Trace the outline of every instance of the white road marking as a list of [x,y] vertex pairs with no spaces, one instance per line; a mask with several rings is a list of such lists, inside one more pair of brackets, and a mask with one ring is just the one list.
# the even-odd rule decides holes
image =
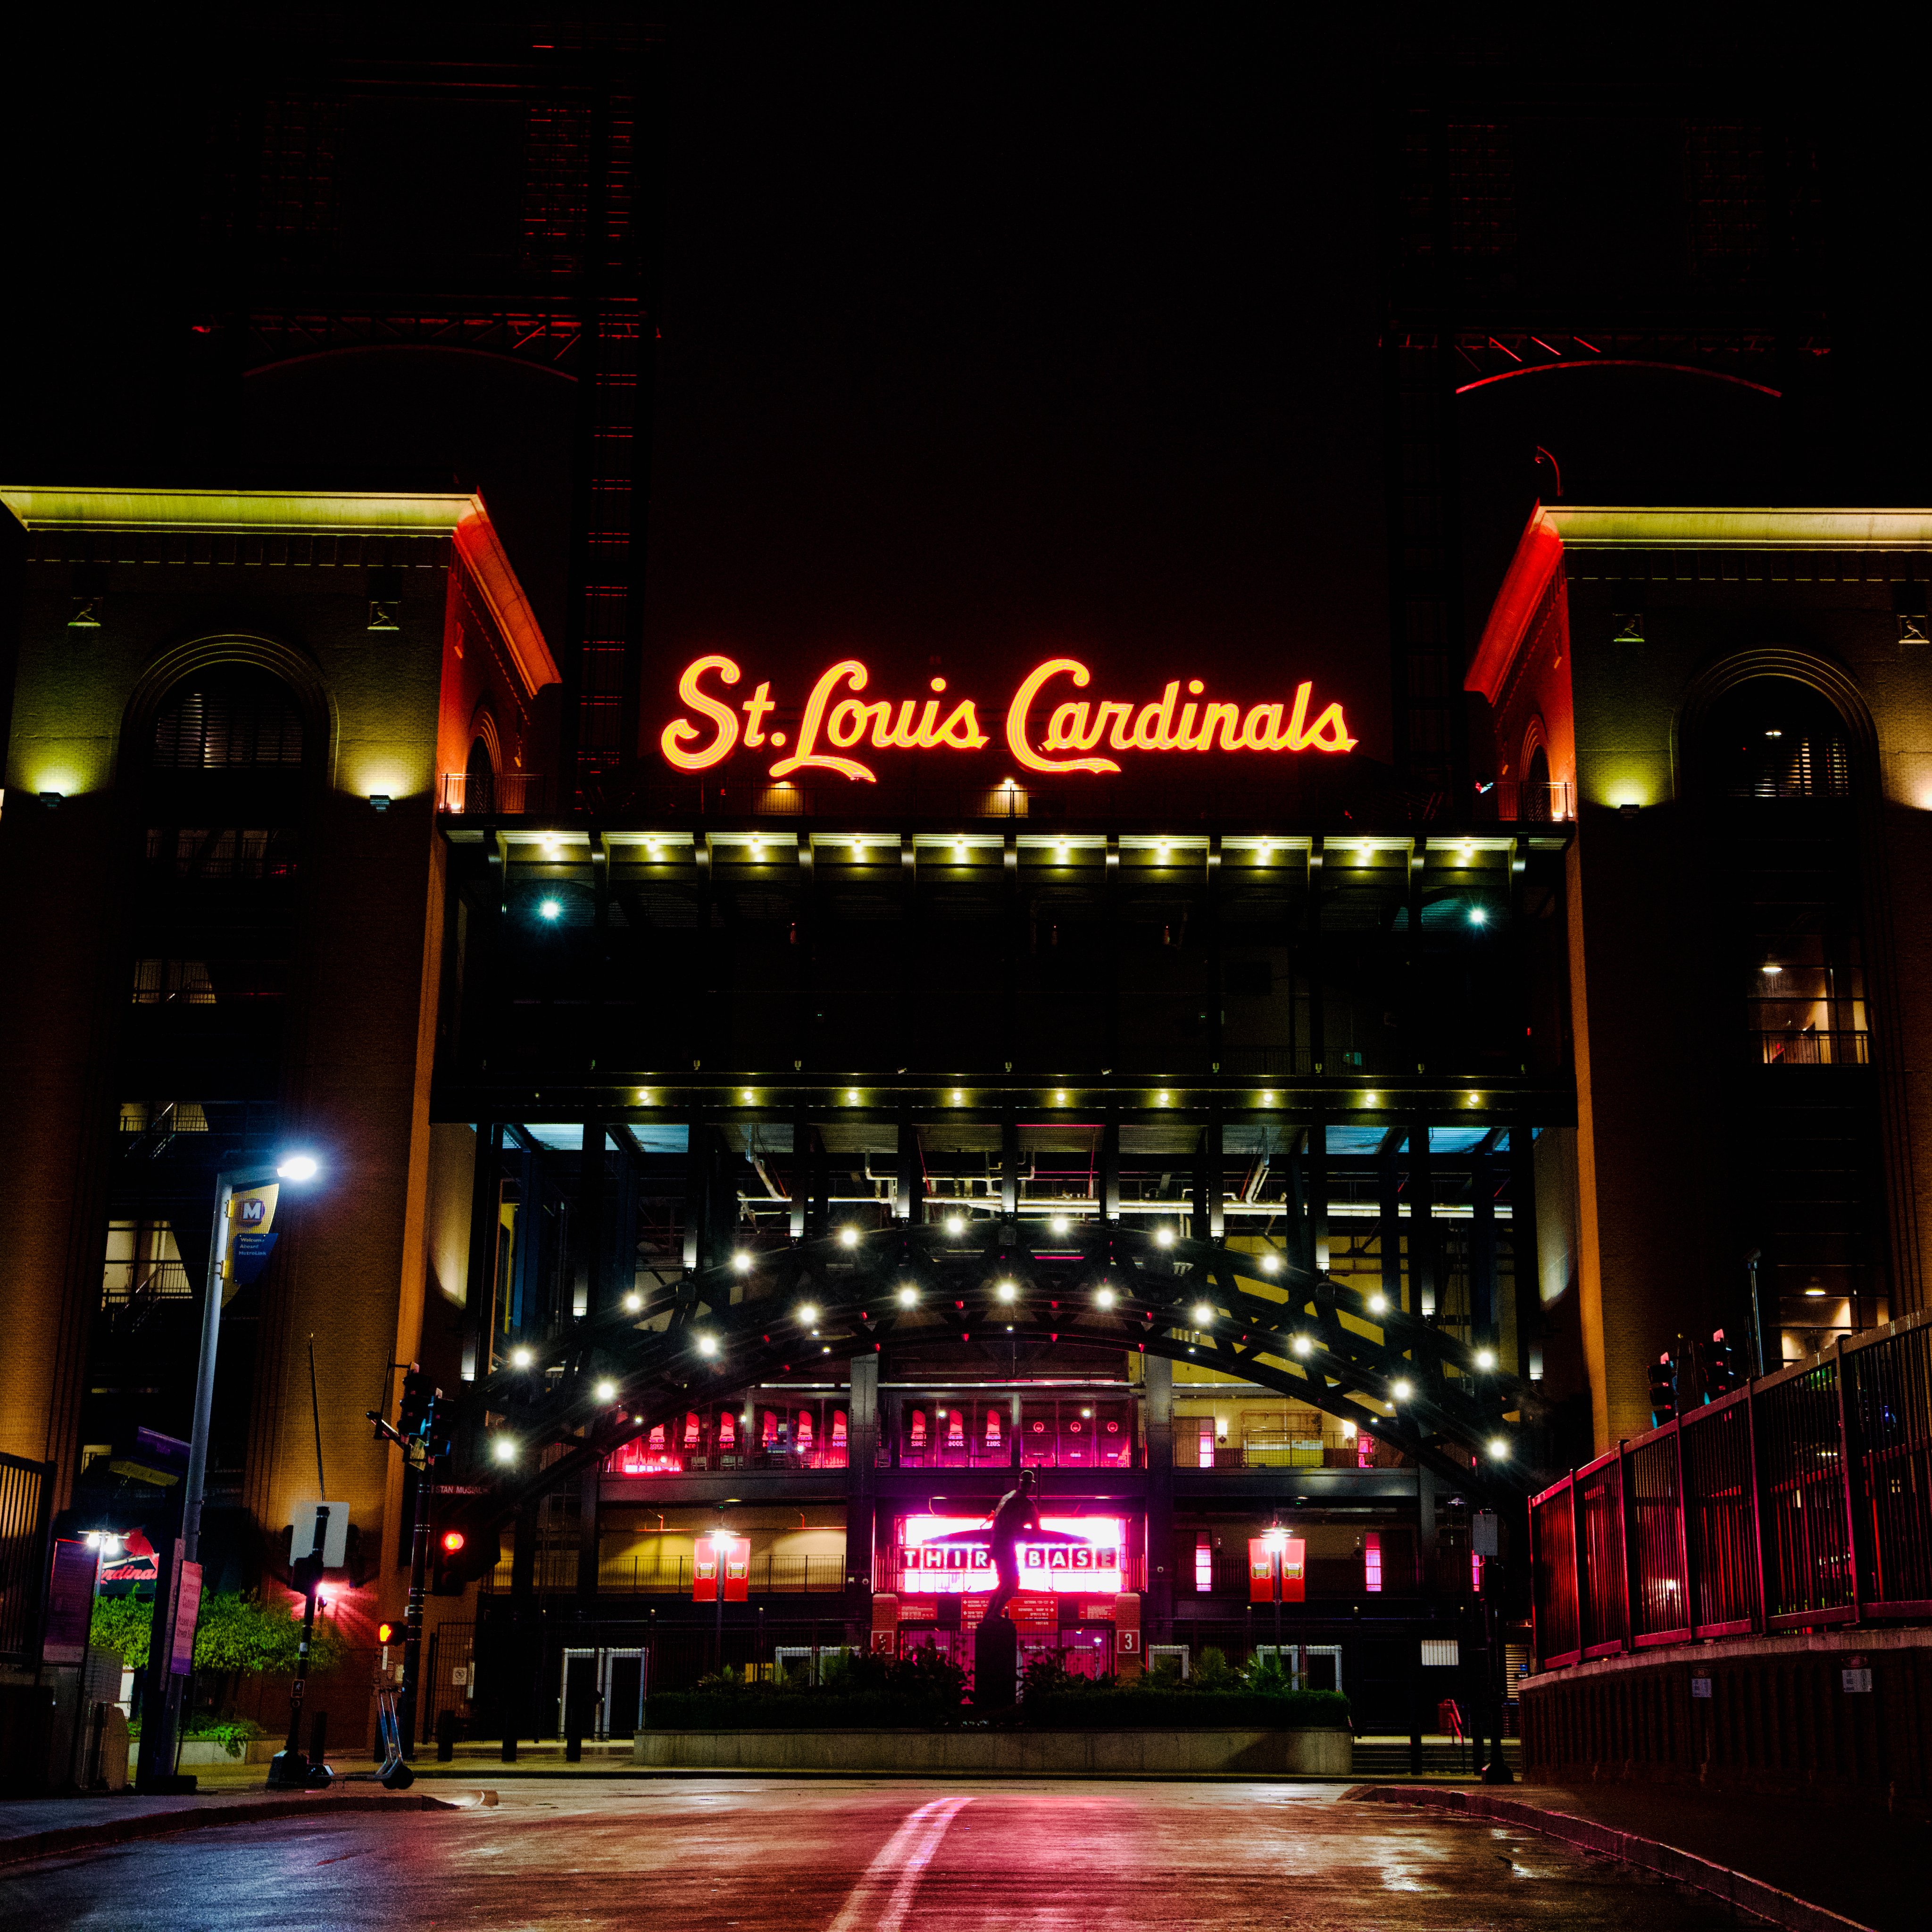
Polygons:
[[924,1870],[936,1852],[956,1814],[972,1800],[969,1794],[933,1800],[914,1810],[871,1862],[826,1932],[900,1932]]

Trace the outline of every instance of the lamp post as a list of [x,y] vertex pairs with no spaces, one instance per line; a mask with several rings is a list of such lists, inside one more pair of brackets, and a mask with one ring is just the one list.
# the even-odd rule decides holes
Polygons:
[[1274,1606],[1276,1662],[1280,1664],[1282,1632],[1282,1564],[1288,1538],[1286,1528],[1276,1520],[1264,1534],[1264,1541],[1270,1554],[1271,1588]]
[[223,1169],[216,1174],[214,1217],[202,1298],[194,1412],[179,1532],[166,1559],[158,1562],[155,1598],[142,1704],[142,1733],[136,1789],[148,1794],[175,1788],[174,1760],[179,1724],[180,1684],[172,1668],[174,1631],[180,1605],[182,1566],[197,1559],[205,1489],[224,1284],[236,1252],[231,1226],[236,1196],[278,1182],[304,1183],[314,1178],[319,1165],[311,1156],[297,1153],[278,1162]]

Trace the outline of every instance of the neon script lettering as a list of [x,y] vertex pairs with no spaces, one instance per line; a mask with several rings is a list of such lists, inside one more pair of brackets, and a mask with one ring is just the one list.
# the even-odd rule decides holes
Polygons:
[[[680,771],[698,772],[719,765],[742,743],[748,749],[782,752],[769,770],[775,780],[808,771],[828,771],[858,782],[875,782],[876,773],[860,753],[922,750],[976,753],[990,744],[972,698],[948,699],[945,679],[932,679],[926,698],[866,698],[870,674],[864,662],[851,658],[830,666],[813,684],[800,716],[796,744],[788,748],[786,731],[766,730],[766,721],[778,707],[766,680],[744,700],[729,700],[719,692],[741,682],[740,666],[722,653],[697,658],[681,674],[677,694],[686,712],[665,725],[658,742],[665,760]],[[1172,680],[1158,699],[1142,702],[1064,697],[1090,686],[1094,674],[1077,658],[1057,656],[1035,666],[1016,688],[1006,712],[1006,748],[1022,768],[1041,772],[1108,774],[1122,770],[1118,758],[1100,752],[1345,753],[1355,747],[1341,703],[1332,701],[1312,718],[1312,682],[1298,685],[1292,703],[1205,701],[1204,681]],[[1035,712],[1048,712],[1043,734],[1036,731]]]

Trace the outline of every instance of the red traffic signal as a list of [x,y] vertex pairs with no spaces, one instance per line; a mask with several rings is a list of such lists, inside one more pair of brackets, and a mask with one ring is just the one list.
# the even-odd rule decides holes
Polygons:
[[460,1552],[466,1546],[466,1539],[464,1533],[459,1530],[452,1529],[445,1532],[441,1538],[441,1547],[446,1556],[453,1556]]
[[379,1643],[386,1646],[394,1640],[394,1627],[388,1622],[384,1622],[379,1624],[376,1633]]

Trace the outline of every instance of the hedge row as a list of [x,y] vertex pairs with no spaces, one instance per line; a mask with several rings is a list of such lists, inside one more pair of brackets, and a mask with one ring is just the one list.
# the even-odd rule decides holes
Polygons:
[[[1319,1690],[1269,1694],[1150,1690],[1073,1691],[1030,1699],[1000,1720],[1003,1726],[1059,1731],[1154,1730],[1286,1730],[1347,1728],[1349,1702],[1342,1694]],[[695,1690],[652,1694],[648,1700],[645,1721],[650,1730],[708,1732],[752,1730],[940,1730],[978,1722],[970,1708],[947,1712],[880,1692],[847,1695],[824,1692],[731,1693]]]

